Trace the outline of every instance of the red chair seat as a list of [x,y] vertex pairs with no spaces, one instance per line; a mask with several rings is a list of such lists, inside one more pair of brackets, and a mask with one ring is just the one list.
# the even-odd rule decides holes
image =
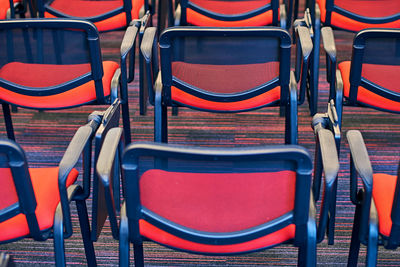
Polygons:
[[[400,93],[400,81],[397,79],[392,79],[400,73],[400,66],[384,65],[367,64],[363,64],[362,76],[370,81],[387,89]],[[360,86],[358,89],[357,101],[386,110],[400,112],[400,103],[395,101],[390,100],[376,94]],[[344,95],[349,98],[350,86],[350,73],[351,61],[346,61],[339,64],[338,67],[342,75],[344,86]]]
[[[37,203],[36,214],[40,230],[45,230],[51,228],[53,225],[55,211],[57,206],[60,201],[58,182],[58,167],[52,168],[30,168],[29,171]],[[23,237],[29,235],[29,230],[25,216],[26,215],[20,214],[1,223],[0,224],[0,242]],[[74,168],[68,176],[66,185],[69,186],[75,182],[78,176],[78,171]],[[2,168],[0,171],[0,177],[11,175],[9,168]]]
[[[198,6],[210,11],[223,15],[237,15],[247,13],[262,7],[270,3],[270,0],[261,0],[239,1],[203,0],[192,0],[191,2]],[[190,24],[200,26],[219,26],[224,27],[247,26],[261,26],[270,25],[272,22],[272,12],[271,10],[256,16],[247,19],[235,21],[223,21],[214,19],[203,15],[189,8],[187,10],[187,22]]]
[[[87,0],[73,0],[72,2],[67,0],[55,0],[49,5],[53,8],[70,16],[85,18],[102,15],[108,12],[116,9],[124,5],[122,0],[89,1]],[[121,13],[114,16],[104,20],[100,21],[94,23],[100,32],[112,30],[127,27],[126,18],[126,13]],[[132,19],[138,19],[140,10],[144,4],[144,0],[132,0]],[[50,18],[54,18],[54,16],[46,11],[45,17]]]
[[379,222],[379,231],[382,235],[386,236],[390,235],[392,225],[391,214],[396,184],[397,176],[385,174],[373,174],[373,190],[372,195],[377,209]]
[[[209,92],[227,94],[241,92],[252,89],[265,83],[279,76],[279,62],[272,62],[260,64],[238,65],[217,65],[195,64],[180,62],[172,62],[172,72],[174,76],[181,80],[198,88]],[[234,102],[217,102],[205,100],[189,94],[173,86],[172,85],[171,90],[172,99],[181,104],[192,107],[209,110],[230,111],[237,111],[251,109],[263,106],[276,101],[280,100],[280,86],[250,99]]]
[[[8,81],[18,84],[31,87],[42,87],[55,85],[63,83],[77,77],[90,71],[90,64],[68,65],[29,64],[25,63],[13,62],[5,65],[0,69],[0,77]],[[94,83],[95,82],[91,81],[87,83],[63,93],[49,96],[27,96],[12,92],[4,88],[0,87],[0,99],[6,102],[11,103],[25,107],[38,108],[61,108],[81,105],[95,100],[96,98]],[[105,97],[110,95],[110,87],[112,78],[115,72],[119,67],[117,63],[106,60],[103,64],[104,73],[103,80],[103,88]]]
[[[335,5],[353,13],[362,16],[376,18],[389,16],[400,13],[400,1],[396,0],[373,0],[375,1],[367,0],[335,0]],[[332,12],[331,19],[331,25],[334,26],[356,32],[366,28],[400,28],[400,20],[394,21],[392,22],[379,24],[365,23],[354,20],[339,14],[335,12]],[[319,4],[320,9],[321,13],[321,21],[324,22],[326,21],[326,0],[316,0]]]
[[[142,175],[140,181],[141,202],[144,207],[161,216],[180,225],[200,231],[215,232],[231,232],[243,230],[260,225],[277,218],[292,210],[294,206],[294,198],[296,174],[291,171],[248,173],[197,173],[169,172],[161,170],[149,170]],[[170,246],[186,250],[210,253],[223,253],[244,252],[267,247],[278,244],[293,238],[295,230],[294,224],[286,227],[275,233],[251,241],[233,245],[206,245],[182,239],[165,232],[143,220],[139,223],[141,234],[154,241]],[[266,203],[275,203],[275,205],[266,205]]]
[[295,226],[292,224],[273,233],[251,241],[229,245],[210,245],[193,242],[176,237],[154,226],[143,220],[140,220],[139,223],[141,235],[160,244],[188,251],[192,251],[198,253],[226,254],[233,253],[247,252],[265,248],[280,244],[294,238],[295,234]]

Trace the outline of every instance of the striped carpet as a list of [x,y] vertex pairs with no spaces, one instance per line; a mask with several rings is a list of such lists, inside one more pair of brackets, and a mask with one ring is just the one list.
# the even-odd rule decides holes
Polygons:
[[[181,108],[177,117],[170,117],[169,126],[169,137],[170,143],[211,146],[236,146],[259,145],[283,143],[284,120],[278,118],[277,108],[260,110],[238,114],[214,114],[195,111]],[[85,123],[88,114],[93,110],[104,108],[91,106],[61,111],[41,112],[19,109],[18,113],[13,114],[17,140],[25,150],[31,167],[56,166],[78,126]],[[400,121],[397,115],[384,113],[369,109],[353,108],[345,107],[343,126],[343,132],[353,129],[361,129],[369,150],[374,171],[395,174],[399,159],[400,135]],[[260,252],[233,257],[216,257],[202,256],[173,251],[153,243],[145,243],[145,265],[189,265],[193,266],[202,265],[210,266],[219,265],[239,265],[290,266],[297,264],[297,249],[290,246],[283,246]],[[326,241],[318,245],[318,266],[346,266],[354,208],[349,199],[349,166],[348,147],[343,140],[340,157],[341,170],[340,168],[337,208],[337,223],[334,246],[328,246]],[[35,266],[54,265],[53,241],[37,242],[28,239],[0,246],[0,250],[11,254],[18,266]],[[138,107],[138,85],[136,81],[129,85],[129,93],[132,135],[134,141],[153,139],[153,108],[149,107],[148,116],[139,116]],[[118,242],[112,239],[108,223],[94,246],[99,266],[116,266],[118,262]],[[77,216],[73,216],[74,235],[65,242],[68,265],[85,265],[86,263],[78,225]],[[314,153],[314,139],[310,124],[311,120],[305,103],[299,109],[299,143]],[[102,43],[104,58],[115,60],[122,33],[104,33]],[[400,266],[400,251],[387,251],[379,248],[378,266]],[[348,33],[336,33],[339,58],[349,59],[352,35]],[[321,61],[320,95],[319,112],[325,111],[327,98],[327,87],[324,62]],[[0,119],[0,135],[5,137],[4,121]],[[360,262],[363,263],[365,258],[365,247],[361,247]]]

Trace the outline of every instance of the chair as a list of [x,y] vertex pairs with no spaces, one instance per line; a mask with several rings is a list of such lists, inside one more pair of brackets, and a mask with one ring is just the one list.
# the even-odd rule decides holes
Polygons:
[[[213,0],[185,0],[175,1],[169,0],[168,5],[169,26],[186,26],[190,25],[199,26],[230,27],[259,26],[265,26],[270,25],[279,26],[286,29],[290,29],[292,16],[292,0],[284,0],[282,4],[277,0],[245,0],[235,1]],[[163,12],[162,10],[158,16]]]
[[313,38],[314,50],[314,67],[315,69],[313,79],[318,86],[319,74],[318,70],[319,68],[320,41],[321,27],[324,26],[329,26],[335,29],[343,30],[353,32],[357,32],[363,29],[372,28],[400,28],[400,2],[397,0],[381,0],[375,1],[361,0],[306,0],[306,7],[310,9],[314,30],[315,38]]
[[120,0],[96,1],[76,0],[72,1],[64,0],[37,0],[37,5],[38,16],[41,18],[78,18],[87,20],[95,24],[99,32],[104,32],[125,29],[129,26],[132,20],[140,18],[140,14],[143,14],[150,9],[147,1],[141,0]]
[[[162,34],[159,41],[161,66],[161,71],[152,63],[152,59],[157,59],[156,53],[155,28],[149,27],[145,33],[141,47],[142,55],[145,59],[150,101],[155,107],[155,142],[168,142],[167,119],[167,107],[183,106],[205,111],[223,113],[241,112],[269,106],[280,106],[285,112],[285,143],[297,144],[297,85],[294,74],[290,72],[290,57],[291,39],[289,34],[286,30],[275,27],[231,28],[193,27],[186,26],[167,29]],[[304,39],[304,48],[303,61],[306,70],[308,64],[307,60],[312,48],[311,40],[305,30],[302,35]],[[302,80],[301,87],[306,86]]]
[[[126,62],[129,53],[136,45],[126,43],[128,38],[124,38],[121,51],[121,66],[111,61],[102,61],[98,31],[92,23],[79,20],[67,19],[27,19],[23,20],[0,21],[0,43],[3,48],[0,52],[0,100],[2,104],[8,138],[15,140],[9,104],[26,108],[41,110],[53,110],[69,108],[90,104],[110,104],[119,96],[122,107],[122,115],[126,141],[130,142],[130,128],[127,83],[128,78]],[[136,36],[137,28],[134,24],[128,29],[127,34]]]
[[400,29],[365,29],[356,34],[353,44],[352,60],[342,62],[337,65],[337,60],[336,49],[332,29],[329,27],[323,27],[322,32],[323,42],[327,60],[327,77],[330,84],[330,91],[329,98],[335,100],[339,123],[341,125],[343,105],[367,107],[393,113],[400,113],[400,88],[396,74],[400,71]]
[[[203,148],[155,143],[132,143],[122,152],[123,142],[119,141],[123,131],[120,127],[109,130],[103,145],[96,168],[98,175],[104,185],[111,228],[114,239],[119,239],[120,259],[120,266],[129,266],[129,243],[133,243],[135,266],[143,266],[143,241],[153,241],[171,248],[192,253],[210,255],[233,255],[252,252],[285,243],[290,243],[299,248],[299,266],[315,266],[317,234],[314,201],[311,189],[311,179],[312,165],[309,154],[304,148],[294,145],[285,145],[243,148]],[[321,129],[318,133],[322,156],[325,177],[329,181],[336,177],[338,170],[338,162],[333,137],[329,130]],[[122,181],[124,190],[119,225],[112,195],[114,180]],[[331,191],[328,185],[323,208],[330,205]],[[326,222],[326,213],[321,213],[320,223]],[[325,229],[326,225],[320,225]]]
[[[91,153],[92,142],[95,132],[102,120],[103,116],[108,113],[93,112],[89,117],[89,121],[86,125],[79,128],[72,139],[58,167],[29,168],[23,149],[14,141],[7,139],[0,139],[0,161],[1,169],[0,192],[2,196],[0,203],[0,243],[8,243],[24,238],[32,238],[37,241],[43,241],[49,238],[54,238],[55,261],[57,266],[65,266],[66,261],[64,251],[64,240],[74,234],[71,219],[70,202],[75,201],[77,208],[80,225],[88,266],[96,266],[96,259],[93,244],[91,240],[86,201],[90,194],[91,162],[92,158]],[[79,173],[74,167],[79,161],[81,154],[83,164],[82,183],[76,183]]]
[[[356,207],[348,262],[348,266],[357,266],[360,243],[367,245],[366,266],[376,266],[379,245],[387,249],[396,249],[399,245],[400,236],[399,232],[400,226],[399,186],[400,168],[398,169],[397,176],[384,173],[374,173],[372,169],[367,150],[365,146],[363,138],[360,132],[356,130],[347,131],[347,138],[350,149],[350,192],[351,200]],[[362,185],[358,185],[359,176]]]

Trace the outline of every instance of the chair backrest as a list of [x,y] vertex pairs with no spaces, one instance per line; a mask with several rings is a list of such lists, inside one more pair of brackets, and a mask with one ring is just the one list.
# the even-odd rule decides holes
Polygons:
[[105,103],[102,80],[103,74],[103,67],[98,32],[95,26],[91,22],[69,19],[27,19],[23,20],[0,21],[0,44],[2,48],[0,52],[0,86],[2,90],[8,90],[16,94],[32,96],[48,96],[62,93],[91,81],[94,81],[97,103]]
[[[232,28],[176,27],[165,30],[160,37],[160,45],[163,91],[166,103],[172,104],[172,99],[179,103],[179,99],[190,95],[200,100],[198,106],[191,107],[207,110],[209,101],[216,102],[222,102],[220,106],[214,104],[213,110],[232,112],[252,109],[267,105],[273,105],[278,103],[280,99],[287,99],[290,73],[290,58],[291,38],[287,31],[277,27]],[[245,100],[259,97],[263,94],[269,94],[271,90],[276,90],[272,94],[275,98],[268,102],[265,97],[260,103],[253,102],[247,105]],[[240,105],[226,107],[229,103],[236,102]]]
[[[350,19],[359,23],[355,27],[359,30],[366,27],[367,24],[373,24],[373,27],[393,27],[385,24],[395,22],[400,20],[400,2],[396,0],[376,0],[372,1],[366,0],[316,0],[321,10],[321,18],[325,25],[338,24],[333,22],[336,20],[342,21],[338,25],[342,28],[347,29],[352,31],[356,30],[354,26],[346,25],[346,19]],[[312,5],[311,8],[315,8]]]
[[350,104],[357,102],[359,85],[372,93],[370,97],[386,98],[389,101],[384,109],[388,111],[400,112],[398,103],[397,108],[392,106],[395,102],[400,103],[400,83],[397,77],[400,70],[400,29],[367,29],[358,33],[354,39],[352,59],[350,73],[350,87],[349,100]]
[[24,151],[18,144],[11,140],[3,139],[0,142],[0,192],[1,196],[0,205],[0,223],[20,214],[25,214],[31,236],[36,239],[40,239],[41,234],[35,212],[37,204],[32,184]]
[[[155,227],[180,239],[195,243],[221,245],[237,244],[253,240],[295,224],[295,241],[305,240],[306,230],[305,226],[309,215],[310,188],[312,164],[308,152],[302,147],[289,145],[252,148],[230,148],[226,149],[200,148],[151,143],[137,143],[130,145],[125,149],[122,160],[122,169],[125,186],[126,211],[129,222],[130,242],[140,242],[139,224],[143,227]],[[175,244],[166,244],[173,247]],[[254,250],[249,248],[247,252]]]
[[279,0],[239,0],[229,1],[191,0],[180,0],[181,10],[181,21],[180,25],[214,26],[263,26],[270,25],[279,26]]
[[396,185],[394,197],[392,207],[391,214],[392,226],[390,234],[389,241],[391,244],[395,244],[395,248],[400,245],[400,178],[400,163],[399,163],[397,175]]

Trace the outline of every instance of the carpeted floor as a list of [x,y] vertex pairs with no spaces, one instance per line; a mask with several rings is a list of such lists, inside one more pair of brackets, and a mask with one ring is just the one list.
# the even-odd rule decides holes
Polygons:
[[[181,108],[179,116],[169,119],[169,143],[209,146],[234,146],[259,145],[283,143],[284,120],[278,118],[278,109],[265,109],[239,114],[213,114]],[[18,113],[13,114],[17,140],[25,150],[31,167],[54,166],[58,163],[76,129],[84,123],[92,110],[105,108],[92,106],[60,111],[38,112],[19,108]],[[345,107],[343,123],[343,133],[351,129],[361,129],[370,153],[374,171],[395,174],[399,158],[400,136],[400,121],[398,115],[384,113],[369,109],[353,108]],[[217,265],[245,265],[286,266],[297,265],[297,249],[290,246],[283,246],[260,252],[233,257],[216,257],[202,256],[173,251],[153,243],[145,243],[145,265],[189,265],[193,266],[202,265],[210,266]],[[334,245],[328,246],[325,241],[318,245],[318,266],[346,266],[354,209],[349,199],[349,166],[348,147],[343,139],[340,157],[340,169],[337,208],[337,222]],[[0,246],[0,250],[11,254],[18,266],[41,266],[54,264],[52,240],[44,242],[37,242],[28,239]],[[136,79],[129,87],[130,109],[133,141],[153,140],[153,108],[149,107],[148,116],[139,116],[138,107],[138,84]],[[118,242],[112,239],[108,222],[95,245],[98,266],[118,266]],[[86,265],[77,217],[73,215],[74,235],[65,241],[68,265]],[[311,119],[306,103],[299,107],[299,144],[307,148],[313,156],[314,150],[314,138],[310,125]],[[102,34],[102,46],[105,59],[117,59],[119,43],[122,38],[122,32]],[[335,32],[340,59],[350,59],[352,34]],[[379,249],[378,266],[400,266],[400,250],[390,251]],[[319,112],[325,112],[327,97],[327,87],[324,60],[321,61]],[[5,137],[4,120],[0,120],[0,136]],[[361,247],[360,262],[364,263],[365,247]]]

